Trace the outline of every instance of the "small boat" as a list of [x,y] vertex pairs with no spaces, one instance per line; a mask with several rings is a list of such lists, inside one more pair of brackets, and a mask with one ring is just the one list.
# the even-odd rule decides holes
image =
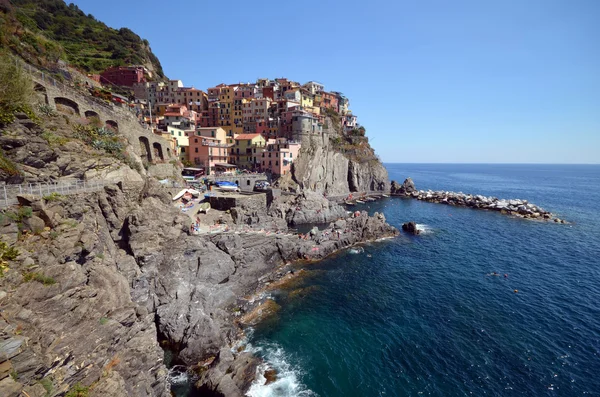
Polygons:
[[389,198],[390,196],[386,194],[382,194],[383,197],[385,198]]
[[174,196],[172,200],[175,201],[179,199],[184,196],[187,192],[187,189],[184,189],[182,190]]
[[217,180],[216,185],[219,190],[226,191],[240,191],[240,189],[238,185],[232,182],[222,181],[218,181]]
[[199,197],[200,193],[198,190],[192,189],[187,189],[187,192],[190,194],[194,197]]
[[345,205],[352,206],[356,205],[356,203],[351,201],[345,201],[345,203],[344,201]]
[[356,203],[359,204],[364,204],[365,202],[361,200],[358,200],[357,198]]
[[377,201],[376,200],[376,199],[372,197],[366,197],[365,200],[371,202]]

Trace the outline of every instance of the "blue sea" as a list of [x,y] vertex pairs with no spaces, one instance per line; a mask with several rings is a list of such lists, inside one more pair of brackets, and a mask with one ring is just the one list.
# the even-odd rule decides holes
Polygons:
[[402,235],[395,239],[364,245],[364,253],[354,254],[346,251],[317,264],[303,266],[311,272],[295,292],[283,291],[273,296],[283,307],[278,316],[254,329],[249,335],[249,347],[266,360],[266,365],[278,371],[278,380],[266,386],[257,381],[248,394],[257,396],[600,396],[600,169],[598,165],[494,165],[386,164],[391,179],[401,182],[410,175],[419,189],[446,190],[507,198],[524,198],[570,222],[566,225],[516,219],[493,212],[454,207],[392,197],[363,206],[371,212],[382,211],[389,222],[399,228],[406,221],[416,221],[425,232],[418,236]]

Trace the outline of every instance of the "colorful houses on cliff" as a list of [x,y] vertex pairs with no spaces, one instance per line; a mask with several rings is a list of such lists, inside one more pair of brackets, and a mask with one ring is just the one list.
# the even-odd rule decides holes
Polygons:
[[163,82],[149,82],[128,71],[127,86],[133,78],[132,88],[137,102],[144,104],[143,121],[152,127],[156,133],[168,138],[172,143],[172,148],[183,162],[193,167],[204,169],[207,175],[218,169],[235,167],[252,171],[268,172],[275,177],[289,173],[293,163],[298,156],[303,141],[310,135],[322,134],[326,117],[340,126],[331,126],[338,131],[349,131],[358,128],[357,119],[349,109],[349,100],[340,92],[327,92],[322,84],[312,81],[303,85],[285,78],[269,79],[262,78],[253,83],[219,84],[204,91],[193,87],[185,87],[181,80],[171,80]]

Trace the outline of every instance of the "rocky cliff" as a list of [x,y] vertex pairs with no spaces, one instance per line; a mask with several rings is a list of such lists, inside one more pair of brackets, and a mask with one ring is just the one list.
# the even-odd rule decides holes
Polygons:
[[353,136],[343,132],[337,126],[337,122],[329,118],[326,123],[324,133],[305,136],[302,142],[300,154],[294,163],[290,174],[281,178],[280,185],[283,189],[310,190],[335,195],[346,195],[351,192],[367,192],[378,191],[387,192],[390,188],[387,171],[370,146],[366,136]]
[[284,225],[315,221],[334,221],[326,231],[315,230],[302,238],[291,234],[229,233],[201,236],[188,235],[191,219],[172,205],[171,197],[152,175],[152,164],[146,172],[135,152],[129,152],[118,135],[127,133],[122,126],[118,134],[81,123],[77,116],[41,108],[34,113],[16,113],[14,119],[1,125],[0,177],[4,183],[102,179],[107,185],[98,191],[72,195],[19,196],[19,205],[0,212],[0,395],[33,397],[73,395],[106,396],[169,396],[169,380],[161,343],[176,354],[176,362],[191,368],[198,381],[198,388],[214,395],[240,396],[257,374],[257,358],[233,348],[244,325],[258,320],[256,305],[264,302],[247,298],[285,272],[286,262],[319,260],[340,249],[359,242],[396,235],[398,231],[386,223],[384,216],[358,213],[348,219],[345,211],[319,194],[307,191],[300,196],[283,196],[273,200],[270,208],[241,208],[230,211],[234,221],[254,225]]

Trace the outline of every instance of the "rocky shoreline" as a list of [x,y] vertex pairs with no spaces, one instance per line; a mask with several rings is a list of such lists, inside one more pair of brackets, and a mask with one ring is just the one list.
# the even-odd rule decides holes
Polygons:
[[392,180],[391,193],[394,196],[406,197],[429,202],[478,209],[497,211],[503,214],[525,219],[552,221],[556,223],[568,223],[564,220],[559,218],[554,214],[538,206],[521,199],[500,199],[495,197],[452,192],[447,191],[417,190],[411,178],[407,178],[402,185]]
[[[135,192],[112,185],[99,192],[70,197],[68,201],[53,201],[25,196],[19,197],[23,208],[31,208],[31,215],[23,223],[25,227],[39,223],[40,234],[20,234],[17,224],[4,217],[3,237],[17,246],[19,253],[0,282],[0,302],[2,306],[0,349],[10,359],[1,362],[8,369],[0,381],[0,395],[12,396],[24,391],[31,395],[39,395],[41,381],[51,385],[55,391],[64,393],[77,384],[90,389],[91,395],[132,396],[169,396],[167,372],[159,344],[168,345],[176,355],[176,363],[190,368],[198,379],[196,387],[209,395],[242,396],[256,377],[260,360],[248,352],[235,350],[243,328],[261,319],[272,302],[250,297],[289,275],[289,263],[317,261],[354,244],[397,235],[398,230],[387,224],[383,215],[358,212],[333,222],[324,230],[314,229],[304,235],[286,233],[234,232],[196,236],[189,234],[190,218],[173,207],[169,193],[149,178],[146,184]],[[265,210],[261,212],[253,209],[237,217],[258,227],[278,221]],[[286,199],[275,203],[275,216],[288,217],[287,203],[294,208],[303,208],[297,199]],[[323,210],[317,216],[343,213],[323,198]],[[92,337],[94,343],[80,343]]]

